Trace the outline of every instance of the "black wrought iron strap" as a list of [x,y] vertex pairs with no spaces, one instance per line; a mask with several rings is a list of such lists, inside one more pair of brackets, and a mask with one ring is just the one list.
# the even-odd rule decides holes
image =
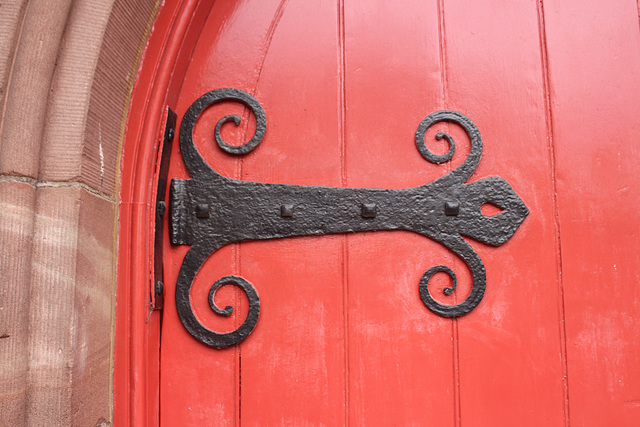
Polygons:
[[[428,308],[441,316],[454,317],[464,315],[476,307],[484,295],[486,284],[485,268],[479,256],[461,236],[467,236],[495,246],[501,245],[511,237],[528,214],[528,209],[506,181],[498,177],[488,177],[472,183],[464,184],[481,160],[482,142],[478,129],[470,119],[458,112],[442,111],[430,114],[419,124],[416,134],[417,147],[424,158],[433,163],[441,163],[451,160],[455,150],[454,138],[444,133],[438,133],[435,138],[447,140],[450,149],[443,155],[436,155],[429,151],[424,140],[427,129],[436,123],[446,121],[458,124],[465,130],[471,141],[470,153],[463,163],[444,176],[422,186],[403,189],[364,189],[260,183],[235,180],[222,176],[205,162],[193,143],[193,128],[201,112],[210,105],[223,101],[239,101],[247,105],[256,117],[256,131],[251,140],[240,147],[231,147],[221,139],[220,128],[224,122],[232,120],[239,125],[240,117],[227,115],[215,126],[215,138],[219,146],[228,153],[242,154],[254,149],[263,137],[266,129],[265,113],[258,101],[247,93],[236,89],[219,89],[207,93],[194,102],[183,117],[180,130],[180,149],[192,180],[173,179],[171,185],[170,208],[170,236],[172,244],[188,244],[192,246],[185,256],[177,279],[176,292],[177,311],[184,326],[195,338],[212,347],[221,348],[241,342],[251,333],[257,322],[260,306],[257,290],[247,281],[237,276],[227,276],[213,283],[209,295],[209,305],[218,315],[229,316],[234,309],[229,305],[224,309],[217,307],[213,299],[216,289],[227,283],[238,285],[249,296],[248,316],[236,331],[221,333],[206,328],[195,315],[190,298],[190,289],[198,271],[208,257],[219,248],[232,242],[300,236],[380,230],[410,230],[436,240],[457,254],[470,268],[473,282],[471,292],[465,300],[455,305],[441,304],[434,299],[428,288],[429,279],[437,272],[444,272],[452,278],[452,286],[443,290],[448,295],[456,289],[456,274],[448,266],[438,265],[426,271],[419,284],[420,297]],[[504,210],[493,216],[484,216],[480,207],[487,202]]]

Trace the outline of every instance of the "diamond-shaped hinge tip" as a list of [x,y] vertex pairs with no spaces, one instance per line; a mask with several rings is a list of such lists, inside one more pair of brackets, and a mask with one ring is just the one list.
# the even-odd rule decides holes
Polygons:
[[377,214],[377,209],[376,204],[370,203],[368,204],[366,203],[361,205],[361,214],[363,218],[375,218]]
[[281,205],[280,209],[281,217],[287,217],[285,218],[291,217],[293,216],[293,212],[294,208],[292,204],[283,204],[285,205]]

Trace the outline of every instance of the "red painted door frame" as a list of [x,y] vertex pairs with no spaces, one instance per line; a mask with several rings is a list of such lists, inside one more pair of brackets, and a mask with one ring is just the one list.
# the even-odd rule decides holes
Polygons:
[[160,7],[141,60],[131,98],[122,149],[119,210],[118,256],[114,349],[113,398],[115,425],[159,425],[159,372],[160,312],[152,310],[154,243],[154,224],[156,197],[157,167],[160,153],[165,109],[174,102],[185,71],[191,49],[213,2],[194,0],[166,0]]

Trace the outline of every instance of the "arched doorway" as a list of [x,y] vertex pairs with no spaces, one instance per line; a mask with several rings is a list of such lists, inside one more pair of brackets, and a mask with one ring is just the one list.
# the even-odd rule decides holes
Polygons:
[[[583,238],[568,206],[581,204],[573,189],[591,197],[571,163],[574,125],[559,104],[568,101],[575,82],[568,77],[564,28],[559,5],[548,15],[540,3],[494,6],[477,2],[453,3],[445,1],[397,5],[367,2],[246,1],[204,5],[188,2],[159,17],[158,32],[146,51],[153,58],[141,78],[132,140],[138,152],[124,158],[132,185],[122,198],[131,202],[121,221],[130,239],[120,243],[138,249],[122,269],[130,278],[132,329],[131,364],[143,372],[144,419],[169,424],[268,424],[459,425],[464,421],[481,424],[559,425],[604,415],[591,407],[592,391],[580,375],[585,366],[606,366],[606,362],[592,362],[580,346],[591,316],[604,313],[590,308],[595,298],[581,291],[581,266],[588,261],[599,265],[607,253],[580,252],[575,245]],[[239,192],[237,207],[212,186],[213,174],[201,173],[202,195],[172,184],[174,211],[163,220],[164,308],[153,311],[156,278],[153,267],[155,193],[166,105],[177,111],[176,140],[167,177],[190,186],[198,179],[195,162],[237,182],[390,190],[388,195],[373,202],[342,192],[338,202],[358,201],[355,218],[366,223],[384,218],[387,200],[401,198],[390,191],[418,187],[454,173],[476,155],[473,127],[463,120],[447,120],[435,130],[451,135],[457,146],[454,158],[427,162],[415,142],[416,129],[436,111],[454,111],[473,121],[485,143],[477,167],[459,180],[470,185],[494,176],[504,179],[532,212],[509,242],[495,240],[469,226],[455,242],[438,233],[455,221],[463,222],[470,203],[462,186],[442,208],[446,218],[425,231],[403,227],[342,226],[325,190],[315,190],[319,198],[307,205],[297,199],[266,198],[272,205],[257,203],[258,193]],[[250,95],[266,112],[266,133],[254,150],[239,157],[220,150],[214,135],[232,146],[242,146],[262,125],[243,103],[210,103],[224,87]],[[621,423],[634,419],[632,389],[619,386],[616,392],[601,389]],[[473,304],[463,317],[447,317],[430,307],[420,286],[434,272],[428,291],[443,305],[456,305],[471,298]],[[210,338],[241,329],[256,288],[261,307],[256,325],[228,343]],[[297,234],[334,234],[259,241],[251,239],[297,235],[275,221],[298,221],[301,214],[320,222],[317,227]],[[272,209],[273,235],[249,233],[267,215],[261,210],[236,222],[227,218],[252,209]],[[426,133],[427,149],[444,157],[449,137]],[[250,291],[224,286],[209,303],[211,285],[227,275]],[[601,225],[614,234],[626,221],[602,216]],[[513,213],[512,205],[482,212],[495,219]],[[622,171],[604,185],[628,182],[629,174]],[[483,299],[475,286],[478,275],[487,276]],[[625,250],[614,251],[616,263],[633,261]],[[232,113],[241,118],[240,127],[219,120]],[[235,315],[223,318],[214,312],[230,305]],[[185,153],[185,138],[192,138],[197,152]],[[600,361],[616,350],[612,344],[601,350]],[[627,334],[633,330],[620,318],[614,321]],[[594,243],[601,234],[591,229],[585,239]],[[187,205],[184,223],[175,210]],[[595,10],[586,10],[581,18],[586,23]],[[132,392],[129,411],[139,402]],[[315,215],[328,206],[328,218]],[[453,274],[459,287],[450,293]],[[287,186],[291,194],[307,191]],[[630,352],[628,365],[638,366]],[[434,198],[431,193],[410,200]]]

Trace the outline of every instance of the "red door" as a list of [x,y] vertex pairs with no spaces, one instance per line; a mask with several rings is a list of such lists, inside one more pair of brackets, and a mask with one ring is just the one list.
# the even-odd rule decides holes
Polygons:
[[[640,274],[637,235],[638,187],[631,165],[640,155],[628,129],[638,128],[637,78],[640,62],[636,3],[601,11],[577,1],[575,10],[561,2],[415,1],[411,2],[351,1],[244,0],[215,2],[197,36],[187,40],[193,47],[175,105],[180,133],[172,152],[169,178],[174,180],[170,230],[164,244],[165,302],[161,327],[160,419],[162,425],[569,425],[635,425],[640,419],[640,349],[633,333],[640,299],[635,284]],[[208,107],[206,94],[226,87],[254,97],[266,116],[265,137],[247,154],[229,154],[216,144],[216,126],[228,114],[242,118],[237,127],[228,119],[219,128],[221,141],[240,147],[262,130],[261,118],[242,102],[217,102]],[[357,193],[287,187],[224,190],[230,181],[362,189]],[[623,20],[634,37],[606,34],[594,48],[587,27],[618,30],[617,21]],[[609,105],[606,83],[627,110],[624,120],[602,106]],[[353,202],[353,223],[346,223],[332,207]],[[201,181],[204,193],[183,195],[180,184]],[[279,227],[306,218],[320,225],[302,226],[300,233]],[[209,299],[213,283],[226,276],[236,277],[216,290],[212,308]],[[471,206],[484,214],[479,222],[463,223]],[[420,204],[435,197],[441,204],[435,214]],[[596,65],[621,56],[627,57],[622,67]],[[457,112],[428,124],[430,114],[443,110]],[[300,206],[309,194],[316,194],[311,210]],[[416,205],[424,207],[425,226],[417,220]],[[404,189],[425,188],[425,194],[406,196]],[[427,186],[456,176],[450,187]],[[209,172],[194,172],[194,165],[218,172],[221,181]],[[178,221],[182,205],[193,223]],[[185,153],[185,137],[192,138],[195,149]],[[254,289],[259,299],[259,315],[251,304]],[[230,317],[215,313],[228,306],[234,307]],[[479,155],[475,125],[484,144]],[[447,307],[463,305],[464,311],[451,313]],[[253,228],[268,214],[267,227]],[[456,154],[445,159],[453,139]],[[577,76],[585,58],[589,71]],[[415,140],[421,121],[427,130]],[[570,53],[575,45],[591,50]],[[175,285],[186,280],[190,289]]]

